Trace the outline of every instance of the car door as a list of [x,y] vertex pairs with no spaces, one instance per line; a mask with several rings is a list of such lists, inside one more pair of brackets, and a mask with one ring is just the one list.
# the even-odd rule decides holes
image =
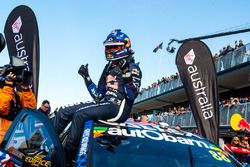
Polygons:
[[18,162],[21,161],[20,165],[25,166],[48,167],[65,167],[65,156],[64,151],[57,135],[49,119],[43,114],[39,112],[29,109],[23,109],[18,115],[13,122],[11,126],[7,132],[0,147],[5,151],[12,157],[16,158]]

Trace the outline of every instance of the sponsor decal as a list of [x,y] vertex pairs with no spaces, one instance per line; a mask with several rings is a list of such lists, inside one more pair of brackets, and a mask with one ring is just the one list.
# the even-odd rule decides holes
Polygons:
[[232,161],[227,157],[226,156],[226,155],[221,152],[217,152],[210,150],[209,151],[209,152],[212,156],[213,158],[219,161],[224,161],[229,163]]
[[45,125],[41,122],[35,122],[35,127],[40,127]]
[[49,167],[51,166],[51,162],[47,160],[43,159],[45,158],[45,155],[35,155],[34,157],[26,156],[25,158],[25,162],[26,162],[32,165],[32,166],[41,167]]
[[185,63],[188,65],[192,65],[195,59],[195,55],[193,49],[191,49],[184,57]]
[[[228,153],[223,150],[219,147],[213,144],[207,143],[209,142],[198,140],[203,138],[199,137],[201,136],[194,135],[190,133],[184,133],[177,131],[174,129],[163,129],[158,126],[153,126],[155,125],[150,126],[146,125],[138,124],[127,123],[125,126],[125,124],[121,124],[122,127],[116,128],[118,127],[109,127],[95,126],[93,131],[94,135],[94,139],[95,138],[102,136],[106,133],[113,136],[124,136],[128,137],[145,138],[152,140],[155,140],[169,142],[178,144],[182,144],[186,145],[195,146],[202,148],[206,148],[213,158],[214,158],[219,161],[223,161],[230,162],[232,161],[227,157],[229,157]],[[184,137],[181,136],[186,136],[190,137],[194,136],[197,138],[193,139]],[[173,136],[169,134],[174,134],[178,136]],[[127,129],[129,128],[134,128],[132,129]]]
[[21,161],[20,163],[14,162],[17,160],[13,159],[13,157],[7,154],[0,151],[0,166],[7,167],[20,167]]
[[93,122],[92,120],[88,121],[87,121],[84,126],[84,130],[83,133],[80,147],[76,163],[75,162],[75,166],[81,165],[79,166],[84,167],[85,167],[87,163],[87,158],[88,144],[90,136],[90,134]]
[[93,138],[99,137],[103,136],[105,132],[106,132],[108,128],[107,127],[103,127],[97,126],[98,127],[94,127],[93,134],[94,134]]
[[133,68],[131,72],[133,74],[139,76],[140,72],[137,68]]
[[213,158],[219,161],[224,161],[229,163],[232,161],[227,157],[229,157],[228,153],[223,150],[220,148],[212,144],[209,145],[210,150],[208,151],[212,156]]
[[240,114],[233,114],[230,120],[230,124],[233,130],[237,131],[241,130],[245,131],[243,130],[248,130],[246,131],[250,132],[250,124],[243,118],[242,117]]
[[179,137],[172,136],[162,132],[151,130],[145,129],[139,130],[141,129],[136,129],[132,130],[115,128],[109,128],[107,132],[110,135],[114,135],[130,137],[145,138],[149,138],[147,139],[162,141],[160,140],[165,140],[166,142],[170,142],[174,143],[197,146],[202,147],[209,148],[208,144],[205,143],[205,142],[198,140],[181,137],[177,136]]
[[126,38],[123,40],[127,41],[126,47],[130,47],[131,43],[129,39],[130,38]]
[[2,165],[6,165],[7,163],[11,158],[11,156],[7,154],[0,151],[0,164]]
[[106,78],[107,88],[111,88],[117,90],[118,89],[118,85],[117,78],[116,76],[108,75]]
[[22,26],[22,21],[20,16],[19,16],[16,21],[12,24],[12,30],[14,34],[13,38],[15,45],[15,49],[16,47],[17,54],[16,56],[22,60],[23,60],[24,64],[25,64],[28,71],[30,71],[29,67],[28,58],[29,56],[27,55],[27,51],[24,44],[23,34],[20,31],[20,30]]
[[20,15],[12,25],[12,29],[13,33],[19,33],[20,30],[22,26],[22,21]]
[[191,66],[186,67],[189,74],[189,78],[191,79],[192,85],[194,89],[196,97],[197,97],[200,108],[200,110],[204,113],[202,114],[205,120],[209,119],[213,117],[213,113],[212,109],[213,109],[212,105],[207,96],[206,91],[207,88],[203,85],[205,85],[202,81],[200,76],[199,71],[196,65],[192,65],[195,59],[195,55],[193,49],[191,49],[184,57],[186,64]]

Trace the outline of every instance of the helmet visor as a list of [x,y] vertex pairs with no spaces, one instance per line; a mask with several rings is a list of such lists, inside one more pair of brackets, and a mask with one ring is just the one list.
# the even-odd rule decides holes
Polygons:
[[120,42],[118,43],[111,43],[103,45],[105,46],[105,52],[108,53],[113,53],[114,52],[123,50],[125,47],[124,43]]

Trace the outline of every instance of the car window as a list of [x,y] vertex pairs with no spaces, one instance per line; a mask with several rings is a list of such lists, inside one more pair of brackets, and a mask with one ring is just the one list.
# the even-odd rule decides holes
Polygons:
[[65,167],[65,156],[64,151],[57,135],[56,134],[50,121],[44,114],[27,109],[24,109],[15,119],[6,134],[3,140],[1,147],[8,152],[15,156],[19,158],[28,166],[43,166],[47,167],[52,166],[56,166]]
[[[90,153],[89,163],[91,167],[107,166],[112,167],[135,167],[139,166],[148,167],[164,167],[168,166],[183,167],[197,166],[210,167],[218,166],[223,167],[237,166],[234,160],[230,158],[228,154],[216,146],[204,140],[189,137],[179,136],[178,135],[174,136],[165,133],[148,130],[134,129],[119,129],[114,133],[113,127],[111,131],[110,128],[94,127],[94,138],[92,144],[92,150]],[[98,133],[98,129],[102,129]]]
[[43,123],[36,119],[37,118],[31,115],[28,115],[24,120],[17,125],[12,134],[6,146],[6,149],[11,153],[17,156],[22,159],[25,159],[26,162],[31,162],[31,163],[36,160],[35,159],[40,161],[41,164],[45,164],[42,166],[50,166],[50,160],[52,156],[52,153],[55,152],[55,148],[50,136]]

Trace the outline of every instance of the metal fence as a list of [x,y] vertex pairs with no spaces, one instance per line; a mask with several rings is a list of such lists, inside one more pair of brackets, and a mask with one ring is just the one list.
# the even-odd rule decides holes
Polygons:
[[[230,120],[233,114],[237,113],[241,115],[247,122],[250,122],[250,102],[246,103],[244,103],[236,105],[230,108],[228,106],[224,106],[220,107],[220,126],[230,126]],[[183,127],[192,127],[196,126],[196,125],[192,112],[187,112],[189,113],[186,113],[178,115],[170,115],[156,116],[152,117],[151,121],[154,122],[165,122],[169,124],[169,126],[174,126],[179,125]]]

